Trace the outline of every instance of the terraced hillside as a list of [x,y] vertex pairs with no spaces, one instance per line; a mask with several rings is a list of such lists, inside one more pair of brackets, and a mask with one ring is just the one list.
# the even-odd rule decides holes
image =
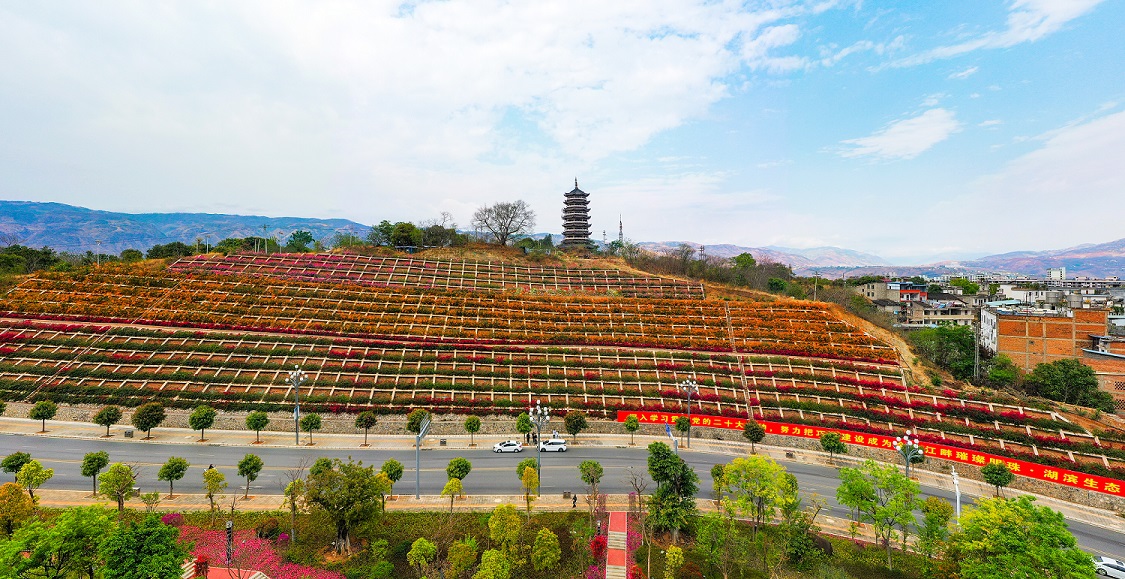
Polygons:
[[403,413],[420,406],[442,413],[514,414],[538,399],[560,412],[579,410],[610,419],[620,410],[682,412],[685,404],[674,387],[687,378],[702,385],[692,412],[743,419],[749,417],[881,433],[917,428],[922,438],[1125,479],[1125,443],[1097,438],[1052,410],[959,398],[956,391],[932,391],[905,383],[895,351],[842,319],[824,304],[793,301],[763,302],[452,290],[430,287],[423,278],[402,280],[403,287],[337,281],[332,273],[314,281],[114,265],[83,272],[43,274],[25,279],[0,302],[0,395],[9,400],[49,399],[79,403],[135,405],[156,397],[171,406],[190,407],[203,403],[229,409],[284,409],[293,396],[284,375],[296,364],[311,376],[301,396],[316,411]]
[[704,298],[702,285],[674,279],[648,275],[624,274],[620,270],[593,268],[576,268],[557,266],[525,266],[502,262],[457,261],[392,257],[372,257],[348,254],[318,254],[311,257],[307,254],[233,254],[228,256],[201,255],[182,258],[170,266],[171,271],[260,276],[311,282],[340,282],[354,284],[395,287],[437,288],[459,290],[506,291],[520,289],[535,292],[555,293],[566,292],[601,294],[611,293],[622,296],[697,299]]

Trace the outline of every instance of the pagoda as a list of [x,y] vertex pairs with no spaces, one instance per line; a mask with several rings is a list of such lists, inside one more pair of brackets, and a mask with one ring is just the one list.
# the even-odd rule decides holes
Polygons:
[[577,178],[575,181],[575,189],[565,194],[564,206],[562,215],[563,223],[563,239],[560,246],[564,249],[589,249],[592,245],[590,238],[589,207],[588,194],[578,188]]

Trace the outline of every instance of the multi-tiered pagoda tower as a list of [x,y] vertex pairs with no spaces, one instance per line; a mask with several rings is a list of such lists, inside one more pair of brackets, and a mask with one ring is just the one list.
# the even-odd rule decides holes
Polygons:
[[563,239],[560,246],[565,249],[591,248],[590,234],[588,194],[578,188],[577,178],[575,181],[575,189],[565,194],[564,206],[562,215],[563,221]]

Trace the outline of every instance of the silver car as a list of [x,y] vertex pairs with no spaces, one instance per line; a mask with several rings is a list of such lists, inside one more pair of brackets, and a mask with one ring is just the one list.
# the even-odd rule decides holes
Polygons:
[[1110,558],[1101,556],[1097,556],[1093,558],[1096,568],[1096,573],[1100,576],[1104,576],[1119,579],[1125,579],[1125,562]]

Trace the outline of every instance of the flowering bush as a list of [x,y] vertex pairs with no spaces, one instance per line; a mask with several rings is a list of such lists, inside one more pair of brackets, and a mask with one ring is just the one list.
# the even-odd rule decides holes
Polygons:
[[[252,530],[238,530],[234,536],[234,556],[230,567],[260,571],[272,579],[345,579],[342,574],[321,569],[285,562],[271,541],[258,538]],[[191,553],[198,557],[204,557],[212,561],[226,561],[226,537],[224,531],[210,531],[191,526],[181,527],[180,542],[187,545],[194,543]]]
[[161,521],[163,524],[175,527],[180,527],[183,523],[184,519],[182,514],[173,512],[174,513],[167,513],[161,517]]

